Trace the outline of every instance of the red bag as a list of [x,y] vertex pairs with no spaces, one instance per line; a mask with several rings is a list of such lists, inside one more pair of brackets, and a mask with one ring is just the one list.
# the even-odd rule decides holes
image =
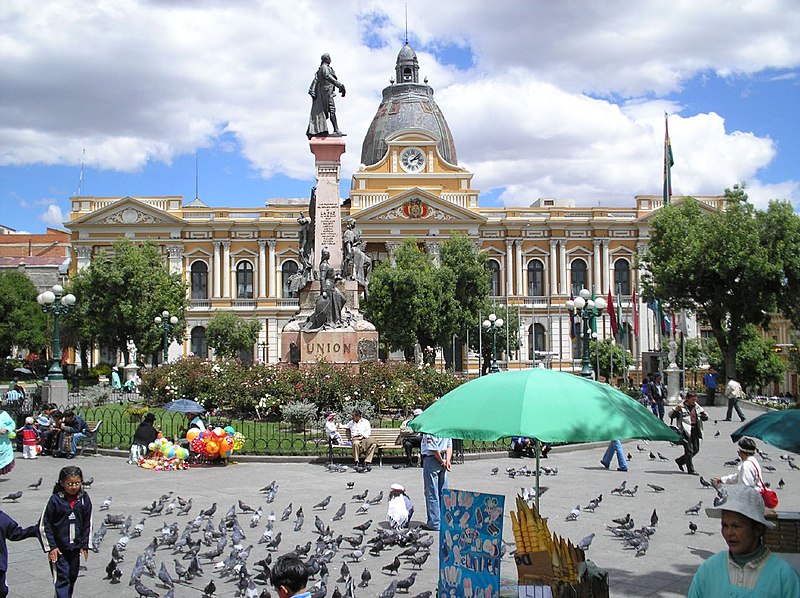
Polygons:
[[779,500],[777,494],[772,490],[766,487],[761,478],[760,474],[758,474],[762,487],[761,491],[761,495],[766,508],[773,509],[778,506]]

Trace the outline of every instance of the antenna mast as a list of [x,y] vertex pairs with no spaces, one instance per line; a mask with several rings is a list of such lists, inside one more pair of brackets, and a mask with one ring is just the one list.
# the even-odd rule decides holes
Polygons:
[[406,1],[405,6],[405,44],[408,45],[408,14],[407,7],[408,9],[408,4]]
[[85,147],[82,151],[82,155],[80,167],[79,180],[77,190],[77,194],[76,196],[80,197],[82,193],[83,175],[84,170],[85,154]]
[[196,164],[195,189],[195,199],[199,199],[199,166],[198,153],[196,150],[195,159]]

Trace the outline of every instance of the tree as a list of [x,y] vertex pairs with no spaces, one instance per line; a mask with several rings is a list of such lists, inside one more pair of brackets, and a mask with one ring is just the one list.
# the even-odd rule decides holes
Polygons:
[[251,350],[256,342],[262,325],[255,319],[245,319],[229,312],[216,312],[210,319],[206,328],[206,337],[208,345],[213,348],[217,356],[235,358],[242,351]]
[[667,206],[655,214],[651,221],[651,242],[643,258],[643,279],[647,292],[661,299],[671,309],[685,308],[700,312],[709,323],[720,348],[728,377],[737,377],[736,355],[744,339],[747,324],[765,327],[780,304],[795,326],[800,325],[800,308],[791,296],[800,281],[800,219],[788,202],[772,201],[766,211],[758,211],[748,202],[744,187],[736,185],[733,190],[725,189],[726,207],[725,211],[709,210],[691,198]]
[[462,333],[476,324],[481,313],[486,313],[489,306],[488,298],[490,289],[489,284],[489,277],[485,267],[486,257],[485,253],[479,251],[474,243],[466,235],[455,233],[442,244],[440,250],[441,268],[450,270],[454,276],[455,300],[457,310],[449,314],[452,327],[456,333]]
[[[484,322],[489,314],[493,313],[504,320],[504,324],[496,332],[495,345],[497,356],[502,357],[508,347],[512,354],[520,348],[519,328],[519,322],[516,311],[509,310],[506,318],[506,309],[501,306],[492,307],[487,300],[487,305],[481,313]],[[492,353],[492,337],[491,328],[482,327],[483,322],[479,322],[480,328],[480,335],[470,335],[470,348],[481,352],[482,362],[481,370],[483,375],[488,373],[494,357]],[[506,359],[511,359],[511,355],[506,355]]]
[[380,334],[391,350],[404,350],[406,354],[413,353],[414,345],[419,344],[422,349],[425,362],[432,365],[436,348],[449,341],[455,330],[455,323],[449,319],[449,314],[456,313],[457,307],[455,299],[455,275],[449,269],[436,268],[432,260],[418,247],[415,238],[407,238],[394,254],[395,264],[381,263],[371,276],[369,294],[365,308],[365,318],[374,323]]
[[[611,337],[597,341],[590,341],[590,358],[593,369],[599,367],[598,376],[605,377],[608,381],[611,377],[612,367],[613,363],[613,376],[622,378],[625,385],[627,385],[628,369],[635,361],[633,355],[621,345],[614,342],[613,343]],[[599,353],[599,363],[598,360],[598,351]]]
[[80,336],[85,339],[94,339],[101,343],[114,347],[121,352],[127,352],[127,340],[132,338],[141,354],[155,353],[163,344],[163,331],[153,320],[165,309],[178,318],[178,324],[172,327],[169,338],[180,342],[186,324],[185,317],[187,302],[186,286],[178,273],[170,273],[157,246],[150,241],[138,245],[126,238],[114,242],[110,253],[103,252],[90,263],[85,274],[79,273],[72,286],[79,306],[79,317],[86,320],[80,326]]
[[775,351],[775,343],[770,339],[765,339],[754,325],[748,325],[744,331],[743,338],[736,356],[737,379],[743,387],[751,390],[762,389],[773,383],[778,383],[782,381],[785,369],[784,361]]
[[38,352],[45,347],[48,322],[36,300],[38,294],[35,285],[23,274],[16,271],[5,271],[0,273],[0,358],[10,355],[13,347],[23,348],[31,352]]

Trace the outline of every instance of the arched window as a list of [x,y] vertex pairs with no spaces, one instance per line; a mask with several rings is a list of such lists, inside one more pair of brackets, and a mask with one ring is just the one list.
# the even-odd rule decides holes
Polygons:
[[236,268],[237,290],[237,298],[242,299],[253,299],[253,267],[251,263],[247,261],[240,261]]
[[282,272],[282,296],[287,298],[295,296],[296,298],[297,294],[292,294],[289,289],[289,280],[291,276],[298,272],[298,263],[292,260],[288,260],[283,262],[281,270]]
[[206,338],[206,329],[201,326],[195,326],[191,332],[191,351],[196,357],[207,358],[208,356],[208,348]]
[[197,260],[191,266],[191,299],[208,299],[208,267],[206,262]]
[[493,259],[489,259],[485,264],[485,267],[489,274],[490,296],[501,296],[500,271],[500,266],[499,262]]
[[622,295],[628,295],[631,293],[630,276],[630,263],[625,259],[618,259],[614,264],[614,270],[615,286],[612,292],[616,292]]
[[528,330],[529,361],[537,361],[536,352],[542,353],[546,351],[546,344],[545,327],[541,324],[536,323],[530,326]]
[[537,297],[545,296],[544,287],[544,265],[542,261],[537,259],[529,261],[527,268],[528,276],[528,296]]
[[571,262],[571,272],[572,292],[576,297],[582,289],[587,288],[587,264],[583,259],[577,258]]

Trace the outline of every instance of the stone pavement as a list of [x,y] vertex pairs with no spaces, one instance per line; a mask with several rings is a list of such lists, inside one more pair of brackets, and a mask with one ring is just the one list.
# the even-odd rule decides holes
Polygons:
[[[552,531],[576,541],[594,531],[597,535],[587,555],[602,569],[609,571],[611,596],[684,596],[696,569],[705,558],[725,548],[717,520],[684,515],[684,510],[702,500],[704,508],[712,503],[715,493],[700,486],[698,477],[680,473],[673,460],[682,450],[665,442],[648,443],[633,440],[624,444],[632,459],[627,473],[603,469],[599,462],[606,445],[557,447],[543,465],[558,468],[558,476],[543,476],[540,483],[547,488],[540,505]],[[261,526],[249,529],[250,515],[238,515],[248,537],[242,544],[255,544],[249,563],[262,559],[267,549],[257,543],[271,507],[278,517],[288,504],[305,509],[305,524],[300,532],[293,532],[294,517],[276,523],[275,531],[283,531],[283,541],[275,557],[313,538],[314,504],[331,494],[330,507],[318,513],[337,533],[352,534],[352,527],[370,518],[377,524],[385,518],[386,499],[366,516],[354,514],[360,503],[349,499],[367,488],[373,496],[394,482],[403,483],[416,506],[415,522],[424,522],[421,469],[392,469],[390,459],[369,473],[328,473],[322,464],[286,459],[276,462],[255,462],[243,459],[236,465],[176,472],[147,471],[128,465],[124,458],[108,456],[78,458],[68,463],[82,467],[86,478],[96,478],[89,491],[95,506],[95,527],[106,514],[97,510],[106,495],[114,497],[109,513],[144,517],[141,508],[169,490],[194,501],[193,515],[217,501],[216,521],[239,499],[254,507],[263,506],[265,511]],[[15,471],[0,479],[2,495],[19,490],[26,491],[18,503],[3,501],[2,508],[22,525],[34,523],[47,500],[59,470],[69,462],[47,457],[32,461],[18,459]],[[92,553],[76,587],[76,597],[136,596],[127,584],[133,562],[162,524],[178,521],[182,531],[188,517],[148,517],[143,537],[131,540],[121,565],[123,584],[112,586],[102,580],[118,530],[110,529],[98,554]],[[514,541],[508,513],[520,488],[534,485],[534,477],[508,478],[505,467],[533,466],[530,460],[510,459],[504,454],[456,465],[450,477],[452,488],[506,494],[505,540]],[[11,595],[52,596],[48,564],[36,540],[9,543],[9,583]],[[722,463],[737,456],[729,435],[740,423],[712,420],[724,418],[723,407],[709,409],[711,420],[706,425],[706,438],[695,466],[705,478],[734,471]],[[653,509],[658,509],[659,524],[646,555],[635,558],[633,551],[622,550],[617,540],[603,528],[613,519],[631,513],[638,526],[648,523]],[[758,441],[757,445],[768,453],[778,471],[764,475],[781,498],[780,510],[800,511],[800,474],[778,458],[780,451]],[[349,565],[357,580],[366,565],[373,577],[367,589],[356,588],[358,597],[377,596],[392,580],[380,567],[391,562],[398,549]],[[203,587],[214,578],[218,596],[234,596],[235,584],[222,582],[203,561],[205,576],[176,588],[175,596],[200,596]],[[435,588],[438,573],[435,554],[420,572],[409,596]],[[582,507],[601,492],[604,499],[595,513],[582,512],[577,521],[567,522],[563,519],[576,504]],[[267,505],[257,490],[276,479],[280,486],[274,504]],[[640,487],[633,498],[610,495],[610,491],[624,480]],[[350,552],[343,547],[330,565],[330,583],[338,579],[343,555]],[[501,568],[504,581],[517,579],[513,559],[506,557]],[[347,502],[347,513],[341,522],[329,522],[341,502]],[[157,567],[163,559],[173,572],[171,551],[159,550],[156,555]],[[144,576],[143,583],[163,596],[166,590],[157,587],[154,579]],[[39,491],[27,490],[27,485],[43,475],[44,481]],[[661,452],[668,460],[649,459],[650,450]],[[699,525],[696,535],[689,534],[689,519]],[[399,576],[408,577],[412,568],[403,564]],[[665,487],[665,492],[655,493],[647,483]],[[781,476],[787,484],[782,491],[776,489]],[[489,474],[493,466],[501,469],[497,476]],[[347,489],[347,482],[355,482],[353,490]],[[758,414],[754,411],[746,411],[749,418]],[[329,596],[336,584],[329,584]]]

